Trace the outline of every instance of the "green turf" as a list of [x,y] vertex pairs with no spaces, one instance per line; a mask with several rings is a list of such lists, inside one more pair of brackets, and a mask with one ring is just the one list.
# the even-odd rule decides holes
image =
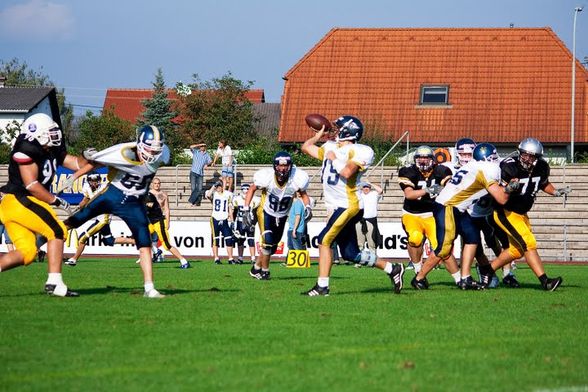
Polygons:
[[197,391],[532,391],[541,390],[588,391],[588,298],[587,294],[588,266],[547,265],[550,276],[563,275],[565,284],[555,292],[543,292],[531,271],[523,266],[516,271],[523,288],[465,292],[455,289],[447,272],[438,269],[430,274],[431,290],[418,292],[410,288],[411,270],[405,276],[405,288],[400,296],[391,293],[389,280],[381,271],[334,266],[330,297],[305,298],[298,293],[315,284],[316,266],[308,270],[289,269],[272,263],[272,281],[256,281],[248,276],[249,266],[216,266],[209,262],[193,262],[193,269],[181,270],[172,261],[155,265],[156,286],[169,297],[161,300],[143,299],[140,268],[131,259],[109,260],[83,260],[75,267],[64,266],[64,278],[70,287],[81,291],[81,298],[53,298],[42,294],[47,265],[37,264],[0,274],[0,391],[44,390],[60,391],[172,391],[176,390]]

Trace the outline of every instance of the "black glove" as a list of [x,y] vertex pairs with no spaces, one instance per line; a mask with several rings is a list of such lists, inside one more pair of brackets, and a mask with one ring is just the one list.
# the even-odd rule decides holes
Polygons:
[[509,194],[518,192],[520,191],[522,187],[522,183],[517,179],[511,179],[507,185],[505,187],[505,193]]

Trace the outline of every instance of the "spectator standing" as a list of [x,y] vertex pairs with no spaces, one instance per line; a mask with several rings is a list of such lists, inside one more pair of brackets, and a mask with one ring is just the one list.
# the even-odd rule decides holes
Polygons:
[[227,143],[225,139],[221,139],[218,144],[218,148],[215,153],[212,165],[215,165],[219,157],[221,158],[222,169],[221,170],[221,177],[224,189],[232,192],[233,178],[234,173],[233,170],[233,155],[231,147]]
[[288,249],[291,250],[306,250],[306,239],[305,232],[306,234],[305,207],[303,202],[301,199],[300,191],[297,191],[291,207],[290,209],[288,223],[289,228],[287,233]]
[[364,204],[364,214],[356,228],[358,239],[358,244],[360,248],[366,247],[375,252],[380,244],[380,234],[377,223],[378,208],[378,204],[382,198],[383,189],[379,185],[366,182],[362,184],[362,191],[360,195]]
[[202,187],[203,189],[204,169],[212,164],[212,160],[209,154],[206,150],[206,144],[204,143],[190,145],[190,149],[193,155],[192,158],[192,165],[190,173],[191,194],[188,200],[192,205],[200,206],[203,194]]

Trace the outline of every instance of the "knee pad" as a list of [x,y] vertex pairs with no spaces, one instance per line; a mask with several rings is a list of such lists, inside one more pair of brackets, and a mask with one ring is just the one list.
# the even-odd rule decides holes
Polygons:
[[23,259],[24,265],[28,265],[32,263],[36,258],[37,254],[37,247],[33,244],[32,246],[28,245],[17,249],[23,256]]
[[356,264],[360,264],[361,265],[370,267],[374,267],[375,263],[376,263],[377,257],[375,252],[368,248],[364,248],[353,260]]
[[422,232],[418,231],[414,231],[409,234],[408,241],[409,245],[413,247],[420,247],[422,244],[424,240],[424,236]]

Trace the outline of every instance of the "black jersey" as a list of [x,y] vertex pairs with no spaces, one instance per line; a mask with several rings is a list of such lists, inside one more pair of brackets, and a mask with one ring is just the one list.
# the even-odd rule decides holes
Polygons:
[[519,157],[505,159],[500,165],[501,169],[501,179],[507,183],[514,178],[518,178],[522,185],[520,192],[511,194],[508,201],[503,207],[505,210],[512,211],[519,214],[526,214],[532,207],[539,189],[543,190],[549,183],[550,168],[547,162],[539,158],[531,172],[522,168],[519,162]]
[[[443,165],[437,165],[427,174],[429,175],[423,174],[414,164],[408,167],[404,167],[399,170],[398,177],[399,177],[398,181],[401,188],[403,190],[408,187],[410,187],[416,190],[425,188],[434,184],[444,184],[446,180],[452,176],[451,168]],[[425,194],[423,197],[413,200],[404,199],[403,209],[408,212],[417,214],[433,211],[433,199],[430,198],[429,194]]]
[[11,152],[8,171],[8,183],[1,188],[0,191],[17,195],[31,195],[22,179],[19,167],[22,164],[36,163],[38,170],[37,181],[49,191],[58,166],[62,165],[67,154],[64,144],[60,146],[47,149],[43,147],[34,139],[27,138],[27,134],[20,134],[17,138]]
[[163,212],[159,203],[156,196],[152,192],[148,192],[145,199],[145,203],[147,211],[147,215],[150,223],[158,222],[164,219]]

